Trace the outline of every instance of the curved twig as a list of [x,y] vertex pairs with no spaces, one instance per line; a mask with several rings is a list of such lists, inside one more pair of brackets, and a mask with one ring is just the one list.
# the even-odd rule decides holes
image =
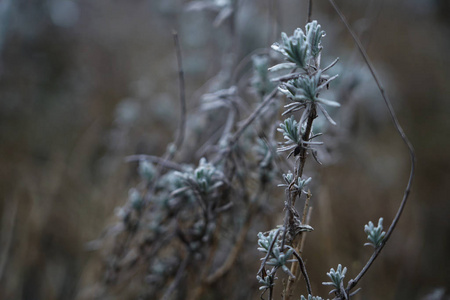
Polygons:
[[230,147],[234,145],[240,137],[241,135],[244,131],[260,114],[265,106],[268,105],[275,96],[277,94],[278,90],[276,87],[270,94],[266,96],[263,102],[259,104],[259,105],[256,109],[245,121],[240,127],[234,134],[231,139],[230,146]]
[[347,28],[358,48],[374,79],[383,98],[395,127],[402,140],[408,148],[411,162],[411,166],[410,173],[407,185],[405,189],[402,201],[381,245],[376,249],[371,257],[358,275],[354,279],[350,280],[346,289],[347,293],[357,285],[359,281],[364,275],[370,267],[379,254],[381,252],[396,226],[405,207],[410,192],[415,171],[415,163],[416,159],[414,149],[411,143],[404,132],[397,118],[391,103],[383,87],[365,50],[363,45],[350,26],[347,20],[334,1],[335,0],[329,0],[329,1]]
[[[290,269],[292,274],[294,274],[295,278],[289,278],[286,285],[286,295],[288,296],[287,300],[289,297],[292,293],[293,288],[295,283],[297,279],[298,269],[298,265],[296,264],[292,264],[291,269]],[[308,192],[304,205],[303,209],[302,224],[309,224],[309,221],[307,221],[307,216],[311,217],[310,216],[310,210],[308,209],[310,200],[312,195],[308,189]],[[301,253],[302,251],[303,246],[305,238],[305,232],[300,232],[299,234],[300,236],[296,241],[293,248],[297,253]],[[306,273],[306,269],[305,267],[304,273]],[[303,274],[303,270],[301,269],[301,270]],[[307,280],[309,281],[309,277]]]
[[231,76],[231,80],[230,81],[232,86],[237,85],[238,81],[238,75],[251,60],[254,55],[270,54],[270,50],[266,48],[259,48],[254,50],[245,56],[237,65],[233,71]]
[[312,291],[310,281],[308,276],[306,270],[304,263],[300,255],[294,250],[293,254],[297,259],[299,263],[301,271],[305,279],[306,284],[308,293],[310,295],[312,295]]
[[267,254],[263,260],[261,264],[261,266],[257,273],[258,274],[262,274],[262,272],[265,266],[267,261],[271,254],[274,246],[276,242],[281,229],[285,230],[281,227],[277,229],[276,233],[272,242],[268,250]]
[[231,250],[227,258],[221,267],[220,267],[213,273],[206,278],[205,281],[207,284],[211,284],[215,282],[226,274],[233,266],[245,241],[246,237],[251,225],[252,217],[254,210],[253,206],[250,203],[245,219],[244,224],[241,229],[235,244]]
[[173,35],[176,52],[178,67],[179,84],[180,102],[180,116],[179,127],[175,141],[174,145],[176,150],[180,149],[183,143],[186,129],[186,110],[185,87],[184,72],[183,68],[182,61],[181,49],[178,38],[178,33],[175,31],[173,31]]
[[151,155],[137,154],[139,155],[132,155],[128,156],[125,158],[125,162],[131,162],[145,160],[150,161],[154,163],[162,166],[166,168],[171,169],[182,172],[183,170],[182,166],[178,164],[160,157]]

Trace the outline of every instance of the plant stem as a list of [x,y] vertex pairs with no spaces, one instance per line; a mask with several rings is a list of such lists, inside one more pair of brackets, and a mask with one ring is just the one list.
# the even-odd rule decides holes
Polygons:
[[205,279],[205,283],[210,284],[208,285],[215,283],[219,279],[225,275],[233,266],[239,254],[247,236],[247,234],[250,228],[251,223],[255,209],[253,203],[251,203],[248,209],[246,214],[244,223],[240,231],[239,235],[235,244],[227,258],[221,267],[220,267],[212,274]]
[[308,3],[308,8],[307,12],[308,10],[307,19],[307,23],[311,22],[312,8],[312,0],[309,0]]
[[410,192],[415,171],[415,152],[413,146],[404,132],[397,118],[391,103],[379,79],[363,45],[350,26],[347,20],[334,1],[335,0],[329,0],[329,1],[339,16],[351,35],[371,73],[373,78],[377,85],[396,129],[402,140],[408,148],[411,164],[410,174],[406,188],[405,187],[403,198],[395,216],[383,241],[380,246],[376,249],[371,257],[358,275],[354,279],[350,280],[346,289],[345,290],[347,294],[353,289],[368,270],[372,264],[384,247],[396,226],[405,207]]
[[[302,139],[304,141],[309,141],[309,138],[311,134],[313,121],[317,116],[316,108],[313,105],[310,112],[307,120],[307,124],[305,129],[305,133],[303,134]],[[295,181],[303,176],[304,167],[306,163],[307,151],[306,147],[302,147],[299,154],[300,159],[299,162],[296,175],[294,179]],[[292,205],[296,204],[295,203],[296,197],[293,197],[292,201]],[[293,192],[293,187],[294,186],[290,187],[291,192]]]
[[[287,282],[285,295],[285,299],[290,299],[293,289],[294,285],[298,278],[299,268],[299,264],[293,263],[291,266],[291,273],[294,274],[295,278],[289,277]],[[298,236],[295,238],[293,243],[294,245],[294,250],[300,255],[302,252],[302,248],[304,237],[304,233],[300,232]],[[308,191],[307,197],[304,204],[302,220],[302,224],[305,224],[306,220],[307,213],[311,196],[312,196],[310,192]]]
[[[306,165],[307,149],[303,146],[300,151],[299,158],[298,166],[295,175],[294,182],[297,182],[298,178],[301,178],[303,174],[305,163]],[[304,141],[308,141],[311,134],[313,121],[317,117],[316,108],[312,107],[307,120],[307,124],[302,139]],[[291,297],[293,286],[297,278],[289,278],[283,294],[284,300],[289,300]],[[294,208],[296,197],[298,193],[292,184],[289,189],[290,197],[290,205]],[[310,198],[310,194],[309,193],[305,203],[303,214],[302,223],[304,224],[306,217],[306,213]],[[302,243],[302,238],[303,234],[301,234],[294,245],[295,251],[298,251]],[[295,275],[298,271],[298,264],[292,264],[291,269],[291,273]],[[289,209],[290,216],[289,220],[293,219],[292,214]],[[289,226],[294,226],[290,222]],[[310,279],[305,279],[308,281]]]
[[173,31],[174,45],[175,45],[178,67],[179,84],[180,102],[180,120],[179,127],[176,139],[174,144],[177,152],[183,143],[186,129],[186,107],[185,90],[185,86],[184,73],[182,61],[181,48],[179,43],[178,34],[176,31]]
[[175,291],[178,286],[180,283],[182,278],[185,274],[185,270],[191,258],[191,253],[189,252],[181,264],[174,279],[169,287],[166,291],[161,299],[164,300],[168,300],[173,291]]
[[263,102],[259,104],[259,105],[256,109],[245,121],[236,132],[235,132],[230,141],[230,147],[235,146],[233,145],[237,142],[241,135],[248,126],[261,114],[264,107],[268,105],[275,96],[277,94],[278,90],[276,87],[272,92],[265,97]]
[[183,170],[182,166],[172,161],[166,160],[163,158],[156,156],[140,154],[141,155],[132,155],[128,156],[125,158],[125,162],[131,162],[144,160],[153,162],[154,163],[162,166],[165,168],[174,170],[182,172]]

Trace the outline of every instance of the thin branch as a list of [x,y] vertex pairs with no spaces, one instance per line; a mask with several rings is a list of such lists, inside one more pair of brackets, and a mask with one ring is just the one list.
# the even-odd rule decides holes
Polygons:
[[224,102],[228,104],[229,110],[228,116],[220,139],[218,143],[220,146],[221,142],[225,142],[229,136],[230,133],[234,127],[236,118],[239,118],[240,113],[236,104],[233,100],[227,99],[223,99]]
[[272,300],[273,298],[273,287],[270,287],[269,290],[269,300]]
[[237,240],[230,252],[230,253],[225,261],[222,266],[218,268],[215,272],[206,278],[205,281],[208,284],[212,284],[225,275],[231,268],[233,266],[244,243],[251,225],[252,218],[254,210],[253,205],[250,204],[250,206],[247,211],[245,221],[241,229]]
[[349,298],[354,296],[355,295],[360,291],[361,291],[361,288],[358,288],[357,290],[350,294],[349,293]]
[[[288,188],[287,196],[290,207],[294,207],[296,199],[298,193],[295,188],[294,184],[298,179],[302,177],[307,155],[308,148],[302,145],[300,150],[298,162],[294,170],[295,177],[293,181]],[[306,126],[304,134],[302,136],[302,141],[309,142],[312,130],[312,125],[314,120],[317,116],[316,107],[312,106],[311,108],[305,110],[299,123],[303,124],[304,120],[306,120]],[[293,286],[293,281],[289,280],[284,290],[284,299],[290,299]],[[293,214],[291,209],[287,209],[285,214],[289,214],[290,223],[284,226],[288,228],[293,228]],[[296,248],[302,244],[300,243],[296,245]],[[291,269],[295,268],[293,265]],[[283,246],[284,244],[284,238],[283,240]],[[287,219],[285,216],[285,220]],[[298,249],[294,249],[295,251]]]
[[[311,214],[312,216],[312,211],[313,207],[311,205],[308,209],[308,211],[306,217],[306,222],[303,223],[308,225],[310,224]],[[306,235],[302,235],[302,238],[300,248],[300,253],[304,252],[303,251],[304,245],[306,239]]]
[[272,92],[268,95],[265,98],[259,105],[243,123],[238,129],[230,138],[229,142],[228,147],[222,150],[218,156],[212,160],[211,160],[214,164],[219,162],[225,157],[230,154],[233,147],[237,142],[242,134],[245,130],[249,126],[254,122],[256,118],[260,116],[264,109],[272,100],[278,92],[278,88],[274,88]]
[[322,73],[326,72],[328,70],[334,66],[339,60],[339,57],[335,59],[331,64],[326,67],[322,69]]
[[268,250],[267,254],[263,260],[261,264],[261,266],[257,273],[258,274],[262,274],[262,272],[269,257],[272,252],[274,246],[276,242],[281,229],[283,229],[284,228],[278,228],[274,237],[274,239],[271,244]]
[[275,4],[275,0],[269,0],[268,2],[269,6],[268,13],[268,21],[270,25],[268,31],[268,42],[269,44],[273,43],[276,39],[278,33],[277,22],[277,14],[278,16],[277,9],[277,5]]
[[309,0],[308,3],[308,8],[307,23],[309,23],[313,20],[311,20],[312,12],[312,0]]
[[[294,274],[295,278],[289,278],[287,283],[286,286],[286,291],[285,295],[286,299],[290,299],[290,297],[292,293],[293,287],[298,276],[298,267],[299,265],[293,263],[291,267],[291,273]],[[312,194],[308,191],[303,210],[302,223],[303,224],[307,224],[309,223],[305,223],[307,218],[309,204]],[[305,236],[304,232],[300,232],[299,235],[300,235],[296,242],[294,246],[294,250],[299,253],[303,252],[302,251],[303,243]]]
[[214,129],[213,128],[212,132],[205,142],[201,145],[198,145],[198,149],[195,153],[195,157],[202,157],[204,156],[215,147],[217,148],[217,142],[220,138],[222,134],[225,124],[219,124],[221,125]]
[[185,85],[184,72],[183,68],[182,59],[181,48],[179,43],[178,34],[176,31],[173,31],[174,45],[175,45],[178,67],[179,84],[180,102],[180,116],[179,127],[175,141],[175,149],[179,150],[183,144],[186,128],[186,108],[185,89]]
[[301,73],[289,73],[291,74],[282,75],[282,76],[271,79],[271,82],[284,82],[301,77],[305,76],[305,74]]
[[131,162],[145,160],[150,161],[157,164],[169,169],[171,169],[182,172],[183,170],[182,166],[178,164],[171,161],[166,160],[163,158],[156,156],[140,154],[141,155],[132,155],[128,156],[125,158],[125,162]]
[[[283,175],[281,163],[283,163],[284,164],[286,168],[290,168],[290,166],[286,160],[282,160],[275,150],[271,145],[269,141],[269,139],[263,131],[262,131],[258,133],[260,139],[263,140],[269,150],[271,154],[274,159],[274,164],[275,162],[277,172],[280,177]],[[271,132],[275,132],[274,128],[273,130],[272,128]],[[273,137],[271,137],[272,141]]]
[[282,241],[281,245],[281,249],[285,249],[286,238],[288,230],[288,228],[291,228],[290,224],[294,223],[293,222],[293,215],[292,208],[293,206],[292,201],[292,197],[295,197],[295,195],[293,196],[291,192],[290,193],[289,188],[285,188],[285,192],[287,200],[285,202],[285,214],[283,226],[284,227]]
[[293,255],[294,253],[294,257],[295,255],[299,263],[300,267],[300,269],[305,279],[306,284],[308,293],[310,295],[312,295],[312,291],[310,281],[308,276],[307,273],[304,263],[300,255],[294,250]]
[[277,94],[278,90],[276,87],[270,94],[266,96],[263,102],[259,104],[259,105],[256,109],[244,122],[240,127],[234,134],[231,139],[230,147],[231,146],[233,146],[237,141],[245,130],[261,113],[264,107],[268,105],[275,96]]
[[395,217],[391,224],[381,245],[375,250],[373,254],[359,274],[352,280],[350,280],[346,289],[347,293],[358,284],[359,281],[364,275],[370,267],[381,251],[391,235],[400,218],[406,204],[410,192],[415,171],[415,161],[416,161],[414,149],[411,143],[404,132],[397,118],[391,103],[384,89],[366,52],[364,47],[359,39],[350,26],[347,20],[334,1],[335,0],[329,0],[329,1],[345,25],[348,31],[351,35],[358,48],[374,79],[383,98],[395,127],[402,140],[408,148],[411,162],[411,166],[410,173],[407,185],[404,191],[404,195]]
[[[308,116],[307,123],[304,134],[303,133],[302,140],[305,141],[309,141],[309,138],[311,134],[313,121],[317,117],[317,113],[314,105],[309,112]],[[299,155],[300,159],[299,162],[299,166],[296,174],[296,180],[298,179],[297,178],[301,178],[303,176],[303,172],[306,161],[307,151],[308,150],[306,147],[302,147],[300,152]],[[295,192],[293,190],[294,186],[290,186],[291,192]],[[293,206],[295,203],[295,198],[294,196],[292,203]]]
[[261,55],[266,54],[266,55],[270,54],[270,49],[264,48],[259,48],[254,50],[245,56],[237,65],[233,71],[230,82],[232,86],[237,85],[238,81],[238,77],[246,65],[252,61],[252,57],[255,55]]
[[172,151],[170,145],[163,156],[163,160],[158,162],[156,175],[146,193],[144,197],[146,203],[150,202],[150,199],[154,194],[156,188],[156,184],[160,178],[165,162],[170,162],[174,156],[176,151],[180,149],[184,140],[184,138],[186,127],[186,109],[185,92],[184,73],[182,65],[182,61],[181,50],[178,39],[178,34],[174,29],[173,35],[178,65],[178,69],[180,94],[181,113],[179,126],[177,135],[173,144],[175,151]]
[[176,289],[180,283],[182,278],[185,274],[184,273],[191,256],[190,251],[185,258],[180,266],[174,279],[169,287],[166,291],[161,299],[164,300],[168,300],[170,296]]

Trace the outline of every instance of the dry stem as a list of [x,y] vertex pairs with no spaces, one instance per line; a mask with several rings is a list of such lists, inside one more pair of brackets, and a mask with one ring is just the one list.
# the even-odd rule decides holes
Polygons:
[[339,16],[351,35],[371,73],[373,78],[376,83],[386,105],[390,116],[398,133],[408,149],[410,157],[411,165],[410,174],[406,188],[405,187],[403,198],[395,216],[391,224],[381,245],[376,249],[371,257],[358,275],[354,279],[350,280],[345,290],[345,296],[347,296],[365,274],[384,247],[396,226],[400,218],[409,196],[415,171],[415,152],[413,147],[403,130],[397,118],[391,103],[379,79],[363,45],[350,26],[347,20],[334,1],[335,0],[329,0],[329,1]]
[[[295,283],[298,279],[299,275],[299,264],[295,263],[294,262],[291,266],[291,273],[294,274],[295,278],[289,277],[285,290],[285,299],[290,299],[291,295],[292,295],[293,289]],[[295,238],[293,243],[294,249],[297,253],[301,254],[302,252],[304,237],[305,237],[304,232],[300,232],[298,236]],[[311,198],[312,194],[308,191],[303,210],[302,223],[304,225],[307,220],[308,211],[309,206],[309,202]]]

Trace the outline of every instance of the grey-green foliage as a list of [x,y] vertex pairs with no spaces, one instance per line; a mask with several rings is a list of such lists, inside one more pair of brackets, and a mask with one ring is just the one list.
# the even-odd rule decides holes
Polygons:
[[237,89],[234,85],[232,87],[224,89],[219,90],[212,93],[208,93],[203,95],[201,99],[202,101],[201,106],[202,110],[211,110],[220,108],[229,107],[231,99],[237,97]]
[[[281,250],[281,244],[278,238],[277,234],[278,230],[272,230],[265,234],[263,233],[258,233],[258,244],[259,246],[258,250],[265,253],[267,257],[268,253],[268,259],[266,263],[267,265],[272,266],[276,268],[280,268],[290,276],[295,277],[290,271],[290,269],[285,265],[296,260],[291,260],[294,250],[292,247],[285,245],[284,251]],[[270,253],[268,252],[270,248]]]
[[180,177],[184,183],[185,186],[177,190],[172,193],[174,196],[187,190],[191,190],[205,195],[208,194],[222,185],[225,177],[221,170],[218,169],[213,165],[207,162],[205,158],[201,158],[199,165],[196,169],[192,171],[180,172],[176,172],[176,175]]
[[282,268],[282,270],[292,277],[295,277],[291,272],[289,268],[286,264],[292,262],[296,261],[295,259],[291,259],[291,258],[293,254],[294,250],[293,248],[289,246],[285,246],[285,248],[288,248],[283,252],[281,251],[281,247],[278,245],[275,247],[273,247],[271,254],[269,257],[269,259],[266,263],[267,265]]
[[312,178],[310,177],[305,179],[299,178],[296,184],[294,184],[294,186],[298,191],[299,192],[307,193],[305,189],[307,184],[309,184],[311,182]]
[[330,293],[335,291],[336,290],[340,290],[341,286],[342,283],[343,285],[343,278],[344,278],[347,271],[347,267],[342,268],[342,264],[339,264],[336,270],[336,272],[332,267],[330,271],[330,272],[327,273],[327,275],[331,280],[331,282],[325,282],[321,283],[324,285],[328,285],[332,286],[336,289],[330,292]]
[[335,101],[325,99],[318,96],[322,89],[326,87],[333,80],[338,77],[337,75],[330,78],[324,77],[319,69],[315,75],[307,76],[301,76],[286,83],[279,88],[280,92],[287,96],[291,103],[285,105],[286,110],[283,115],[303,109],[306,109],[299,123],[303,124],[307,117],[307,113],[314,106],[319,108],[330,123],[334,125],[336,124],[331,118],[323,105],[335,107],[340,107],[339,103]]
[[305,148],[311,150],[317,161],[315,154],[315,150],[310,147],[313,145],[320,145],[324,143],[320,142],[314,142],[310,140],[321,135],[320,133],[313,135],[311,130],[310,134],[308,137],[308,141],[303,140],[302,136],[305,134],[305,124],[297,122],[293,115],[289,118],[285,119],[283,123],[280,123],[280,128],[276,129],[283,134],[285,140],[277,150],[278,152],[291,151],[288,155],[288,158],[297,151],[301,148]]
[[314,58],[316,58],[322,49],[321,42],[322,37],[323,37],[327,34],[321,29],[321,25],[315,20],[306,25],[305,30],[306,28],[306,33],[307,41],[309,45],[309,51],[310,55]]
[[294,101],[306,104],[309,102],[313,102],[320,103],[326,105],[338,107],[341,105],[338,102],[324,99],[318,97],[319,92],[331,82],[335,77],[330,78],[326,80],[322,80],[322,73],[320,70],[313,76],[301,76],[296,79],[291,81],[284,85],[284,89],[279,89],[289,98]]
[[264,55],[253,55],[252,58],[254,73],[252,79],[252,85],[255,89],[258,95],[262,97],[270,93],[276,86],[270,79],[268,70],[269,66],[269,60],[268,56]]
[[317,59],[318,56],[322,49],[321,40],[325,35],[325,31],[323,31],[317,21],[314,21],[307,24],[305,28],[306,34],[299,27],[295,30],[292,36],[288,37],[286,33],[281,34],[282,39],[281,43],[274,43],[271,48],[279,52],[284,55],[287,61],[292,63],[282,64],[274,69],[276,69],[294,66],[305,70],[309,65],[311,59]]
[[234,12],[233,5],[236,0],[200,0],[198,1],[191,1],[187,6],[187,10],[208,10],[217,13],[216,17],[213,24],[216,28],[226,21]]
[[[300,192],[306,193],[306,185],[310,183],[312,179],[311,177],[304,179],[300,178],[297,178],[297,182],[292,185],[297,189],[297,190],[300,194]],[[292,172],[289,170],[287,174],[283,174],[283,177],[284,183],[280,184],[278,184],[279,187],[283,187],[287,188],[292,184],[294,180],[294,176]]]
[[376,228],[374,225],[370,220],[366,226],[365,224],[364,230],[367,235],[367,239],[371,242],[365,243],[365,247],[367,245],[373,246],[374,248],[378,248],[381,244],[386,234],[383,230],[383,218],[379,218],[378,226]]
[[[132,231],[136,234],[144,234],[147,245],[157,245],[163,236],[173,235],[176,230],[190,251],[199,252],[208,240],[215,228],[214,222],[210,221],[216,218],[217,213],[214,209],[219,200],[223,200],[219,188],[227,181],[221,169],[206,161],[203,157],[196,168],[186,165],[177,165],[178,171],[169,170],[160,176],[156,176],[157,169],[149,162],[144,160],[140,161],[137,172],[146,184],[140,184],[136,187],[129,190],[128,203],[116,212],[126,226],[126,229]],[[150,281],[163,284],[169,277],[174,275],[171,270],[177,270],[180,263],[179,258],[174,255],[168,255],[174,259],[166,260],[161,260],[159,256],[155,256],[156,263],[152,265],[159,268],[149,268],[147,277]],[[174,215],[179,223],[184,225],[180,231],[171,221]],[[197,214],[199,205],[203,207],[203,211],[211,215]],[[148,197],[148,186],[153,187],[152,196]]]
[[[158,204],[162,208],[166,209],[170,209],[176,206],[180,202],[192,202],[194,201],[193,197],[186,188],[186,185],[182,177],[180,177],[178,171],[169,171],[162,176],[161,176],[156,184],[157,189],[158,193],[153,197],[152,201]],[[183,166],[187,170],[184,172],[192,172],[192,167],[188,166]],[[182,192],[176,193],[173,191],[181,191]]]
[[324,69],[320,69],[320,54],[322,50],[321,39],[326,35],[316,20],[307,24],[305,28],[306,34],[299,28],[295,30],[293,36],[289,37],[284,33],[282,33],[282,44],[274,43],[272,48],[279,52],[284,56],[288,63],[281,63],[269,69],[272,71],[277,71],[285,69],[293,71],[300,68],[301,72],[286,82],[282,83],[279,87],[280,92],[286,95],[291,102],[285,106],[286,110],[283,113],[283,115],[297,111],[304,110],[299,122],[300,128],[308,117],[310,112],[318,108],[330,123],[336,124],[332,119],[323,105],[337,107],[341,105],[337,102],[319,97],[319,93],[326,87],[328,87],[331,81],[335,79],[337,75],[330,77],[322,73],[329,69],[333,64]]
[[301,296],[301,300],[323,300],[323,298],[320,298],[322,297],[316,296],[308,295],[308,298],[305,298],[302,294]]
[[274,160],[274,156],[273,154],[275,151],[269,141],[259,138],[257,138],[255,143],[251,149],[255,152],[258,164],[258,172],[259,178],[261,183],[266,184],[272,181],[274,177],[275,169]]
[[306,68],[308,64],[308,45],[306,37],[302,29],[297,28],[292,36],[288,37],[286,33],[281,33],[282,40],[281,44],[275,42],[272,46],[272,49],[281,53],[286,57],[286,59],[300,68]]
[[290,185],[294,179],[294,177],[293,173],[289,170],[287,174],[283,174],[282,179],[283,177],[284,183],[280,184],[277,185],[280,187],[286,187],[286,188],[290,186]]
[[[284,141],[277,150],[278,152],[289,151],[288,158],[294,153],[294,156],[301,154],[303,159],[308,149],[317,161],[316,150],[311,146],[322,144],[321,142],[312,142],[314,138],[321,134],[313,134],[313,121],[317,116],[316,112],[320,110],[331,124],[336,124],[326,110],[325,106],[339,107],[340,103],[325,99],[319,96],[323,89],[328,86],[338,75],[331,77],[323,73],[333,66],[335,62],[323,70],[320,66],[320,58],[322,49],[321,40],[326,34],[316,20],[307,24],[304,31],[299,28],[295,30],[293,35],[289,37],[286,33],[282,33],[282,42],[271,45],[273,49],[281,53],[286,61],[268,69],[272,72],[284,71],[288,72],[273,80],[281,82],[278,89],[282,94],[286,95],[290,102],[285,107],[284,115],[299,111],[303,111],[299,120],[293,115],[283,121],[277,130],[283,134]],[[263,289],[272,288],[274,279],[264,274],[274,274],[279,267],[290,276],[294,277],[285,263],[295,261],[290,259],[294,253],[294,249],[277,240],[277,234],[281,230],[287,230],[294,235],[302,231],[313,231],[311,226],[302,224],[293,207],[285,207],[291,211],[292,222],[288,223],[289,229],[281,228],[277,230],[273,230],[265,234],[259,233],[258,238],[259,250],[266,253],[261,271],[257,277]],[[301,174],[293,174],[290,170],[287,174],[283,174],[283,183],[277,185],[288,189],[295,186],[297,194],[306,193],[306,187],[312,178],[301,178]],[[336,273],[332,268],[329,275],[333,282],[323,284],[330,285],[336,285],[339,290],[342,279],[345,275],[346,269],[339,266]],[[307,300],[318,300],[322,298],[309,295]],[[273,266],[269,273],[264,268],[265,266]],[[282,250],[280,244],[284,245]],[[287,236],[283,234],[283,239]]]
[[279,278],[275,277],[274,279],[274,275],[269,273],[264,278],[258,275],[256,277],[261,286],[260,285],[259,290],[265,290],[273,287],[274,285],[274,281]]
[[143,204],[143,198],[140,192],[135,188],[131,188],[129,191],[129,194],[128,199],[131,205],[131,207],[137,210],[139,210],[142,208]]
[[152,163],[147,160],[141,160],[139,161],[138,172],[141,178],[147,182],[150,182],[154,177],[156,173],[156,169]]
[[285,143],[285,147],[282,147],[277,150],[280,151],[284,151],[291,150],[292,146],[293,145],[297,145],[301,140],[301,133],[299,129],[299,123],[295,120],[294,116],[290,116],[292,117],[285,119],[283,123],[280,124],[280,128],[277,129],[277,131],[282,132],[285,140],[284,145]]
[[255,151],[258,158],[260,168],[269,168],[272,164],[273,159],[273,155],[269,145],[262,139],[258,138],[255,145],[253,146],[253,150]]
[[[179,175],[183,172],[169,171],[159,177],[155,184],[156,186],[155,195],[148,200],[153,206],[155,204],[154,211],[159,211],[152,219],[149,225],[152,231],[160,231],[160,219],[173,208],[178,206],[180,202],[188,203],[188,202],[192,203],[193,195],[189,194],[189,190],[186,185],[185,180]],[[140,212],[146,203],[144,201],[145,192],[142,190],[142,186],[138,186],[130,189],[128,195],[128,206],[125,206],[118,210],[118,215],[125,220],[129,212],[129,209]],[[151,162],[144,160],[140,160],[138,168],[138,172],[140,176],[146,183],[150,183],[151,181],[156,179],[156,168]],[[186,169],[185,173],[193,173],[192,168],[187,166],[182,167]]]
[[258,243],[259,247],[258,249],[259,251],[267,253],[269,250],[273,242],[274,244],[274,246],[278,244],[278,241],[275,241],[273,240],[277,238],[277,234],[276,230],[272,230],[267,233],[266,234],[261,232],[258,233]]

